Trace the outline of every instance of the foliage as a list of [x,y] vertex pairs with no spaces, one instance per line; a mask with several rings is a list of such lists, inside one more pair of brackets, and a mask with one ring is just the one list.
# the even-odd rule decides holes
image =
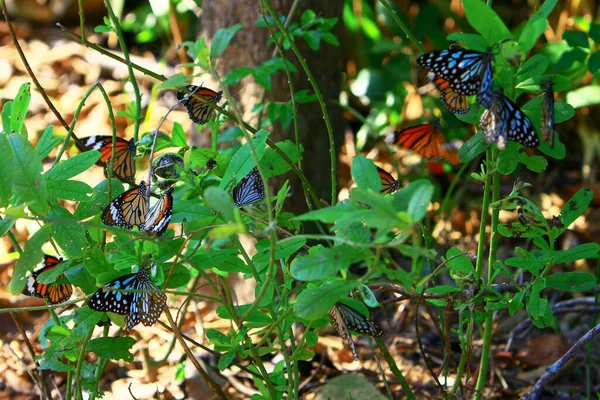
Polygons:
[[[178,124],[170,133],[157,130],[144,133],[137,143],[140,156],[168,148],[182,162],[169,178],[177,182],[172,222],[183,225],[183,238],[168,230],[164,238],[149,237],[137,231],[103,226],[100,216],[107,204],[125,190],[116,179],[88,184],[75,178],[98,161],[100,153],[90,150],[61,161],[62,150],[49,170],[43,172],[43,161],[55,149],[67,146],[69,139],[57,137],[49,126],[35,147],[29,142],[25,118],[30,99],[30,84],[24,84],[14,99],[3,106],[0,154],[6,162],[0,164],[0,234],[7,235],[18,218],[38,221],[41,227],[29,238],[15,267],[9,289],[14,295],[23,291],[27,274],[35,267],[51,240],[69,261],[59,272],[88,296],[109,280],[130,272],[132,266],[145,264],[150,257],[157,265],[153,278],[174,298],[197,296],[186,289],[198,274],[214,289],[218,316],[233,323],[227,333],[212,329],[205,334],[219,357],[218,367],[223,370],[237,362],[250,366],[261,398],[293,397],[299,361],[314,358],[319,329],[328,323],[327,311],[352,293],[372,307],[378,305],[368,286],[389,282],[436,308],[450,307],[461,316],[457,331],[464,349],[468,349],[475,325],[486,321],[481,376],[485,379],[491,313],[506,309],[512,315],[523,308],[537,327],[553,326],[556,322],[545,289],[579,292],[594,288],[598,278],[585,272],[554,272],[553,266],[598,256],[599,244],[588,243],[561,250],[554,248],[557,240],[589,207],[593,193],[585,188],[574,194],[554,220],[548,221],[533,199],[526,198],[528,183],[517,182],[511,194],[500,197],[499,178],[526,169],[538,174],[547,168],[547,158],[564,159],[566,146],[558,140],[553,149],[543,142],[538,156],[523,152],[518,143],[510,142],[502,153],[484,141],[480,132],[466,140],[459,153],[465,164],[485,153],[485,160],[471,178],[484,184],[487,200],[481,199],[480,249],[475,266],[459,248],[449,248],[444,257],[437,254],[429,227],[438,217],[430,205],[440,199],[432,181],[416,178],[392,195],[380,194],[380,181],[373,161],[357,155],[350,170],[357,185],[347,199],[328,206],[309,200],[310,211],[299,216],[283,210],[288,194],[287,183],[275,193],[266,192],[265,205],[238,210],[230,196],[231,189],[258,164],[262,179],[298,172],[296,165],[304,162],[302,145],[289,140],[272,143],[269,130],[278,119],[285,128],[298,118],[293,101],[258,104],[254,111],[267,114],[258,130],[243,124],[227,88],[250,76],[267,91],[272,89],[272,77],[278,73],[300,74],[282,53],[253,68],[242,67],[220,76],[214,66],[243,25],[219,29],[209,49],[204,38],[184,43],[194,67],[215,77],[229,102],[207,126],[213,136],[212,148],[193,148]],[[495,84],[514,100],[527,93],[538,93],[546,79],[553,79],[556,92],[566,92],[568,103],[556,102],[556,124],[574,117],[573,101],[579,107],[594,102],[578,87],[587,72],[596,72],[600,66],[594,44],[599,35],[596,23],[587,30],[565,34],[565,43],[549,43],[532,52],[557,1],[546,1],[521,30],[511,31],[496,13],[479,0],[464,0],[466,19],[475,32],[450,34],[447,38],[429,21],[441,12],[430,4],[422,6],[413,31],[418,39],[427,33],[438,49],[455,40],[467,48],[484,51],[489,45],[495,48]],[[387,11],[362,0],[364,15],[361,21],[351,13],[351,0],[344,1],[344,21],[351,37],[361,36],[365,62],[350,86],[351,94],[369,99],[371,108],[357,135],[358,144],[367,144],[367,137],[377,138],[384,127],[402,122],[414,49],[386,37],[376,21],[379,15],[392,33],[401,33]],[[102,397],[97,384],[107,360],[132,361],[133,338],[127,337],[91,337],[104,316],[83,304],[46,323],[40,338],[44,351],[39,358],[40,369],[69,373],[77,384],[77,396]],[[255,22],[272,33],[270,40],[289,50],[292,40],[304,40],[315,53],[340,44],[330,30],[339,22],[307,10],[283,32],[272,14]],[[239,305],[219,278],[238,272],[256,284],[256,301]],[[497,260],[498,235],[532,239],[533,249],[515,247],[514,256]],[[433,95],[424,96],[425,115],[442,114],[458,138],[468,129],[444,110]],[[534,97],[521,107],[539,129],[541,97]],[[511,280],[522,271],[528,273],[513,292],[498,292],[494,284]],[[236,237],[243,233],[257,238],[257,253],[251,257]],[[519,209],[519,223],[499,224],[498,210]],[[285,356],[267,373],[260,356],[281,352]],[[482,109],[475,107],[459,119],[466,124],[477,124]],[[164,88],[184,86],[184,75],[177,75],[160,85]],[[310,221],[321,227],[321,235],[302,234],[304,224]],[[136,26],[140,41],[154,40],[147,25]],[[306,92],[294,92],[295,103],[316,101],[316,97]],[[455,285],[438,284],[434,277],[445,272]],[[97,32],[118,32],[109,18]],[[491,212],[492,238],[486,236],[486,217]],[[291,327],[299,322],[306,328],[299,338]],[[123,318],[110,313],[110,321],[123,327]],[[135,106],[127,111],[134,121],[141,115]],[[86,358],[86,353],[97,353],[97,361]],[[73,214],[64,206],[77,203]],[[230,119],[238,126],[224,128]],[[209,160],[217,161],[214,169],[208,166]],[[105,230],[114,236],[108,243]],[[484,273],[484,259],[490,261]]]

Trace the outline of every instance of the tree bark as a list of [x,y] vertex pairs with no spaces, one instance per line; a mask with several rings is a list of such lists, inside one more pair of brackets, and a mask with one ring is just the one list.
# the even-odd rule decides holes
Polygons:
[[[262,17],[260,13],[260,1],[250,2],[235,0],[204,1],[198,37],[205,36],[208,44],[218,29],[241,23],[243,27],[236,35],[218,63],[218,70],[221,75],[240,67],[254,67],[271,58],[275,46],[267,44],[270,35],[268,29],[257,27],[255,22]],[[320,106],[317,102],[298,105],[297,112],[300,144],[304,147],[302,166],[303,171],[318,193],[319,197],[329,202],[331,198],[331,170],[328,135]],[[308,64],[324,97],[334,133],[336,147],[334,151],[338,153],[343,138],[344,128],[341,109],[331,101],[339,98],[342,83],[343,61],[341,46],[335,46],[322,42],[318,52],[311,50],[301,38],[296,38],[296,42]],[[257,122],[257,115],[251,111],[255,104],[262,100],[264,89],[253,81],[253,77],[246,77],[240,83],[230,88],[232,95],[238,103],[244,119],[253,125]],[[339,0],[302,0],[291,21],[299,23],[302,13],[310,8],[319,16],[328,18],[335,17],[339,20],[332,32],[340,41],[342,33],[342,9]],[[286,209],[297,214],[307,211],[307,207],[300,182],[292,173],[270,180],[274,194],[278,190],[286,179],[290,179],[292,196],[286,202]],[[287,78],[283,70],[272,76],[273,89],[267,93],[265,101],[289,101],[290,94]],[[312,87],[291,49],[284,56],[293,62],[297,69],[292,81],[295,92],[306,88],[312,93]],[[294,141],[293,125],[285,130],[278,121],[270,128],[273,141],[289,140]],[[290,0],[270,0],[278,15],[287,15],[294,1]]]

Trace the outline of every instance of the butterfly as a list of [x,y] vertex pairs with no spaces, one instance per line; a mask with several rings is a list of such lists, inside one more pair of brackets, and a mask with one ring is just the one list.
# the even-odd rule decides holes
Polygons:
[[123,315],[128,315],[124,332],[129,333],[133,327],[141,322],[146,326],[154,325],[162,313],[166,303],[166,295],[161,292],[144,293],[140,292],[115,291],[110,289],[124,290],[147,291],[159,291],[160,289],[152,283],[147,267],[141,267],[137,273],[125,275],[111,281],[95,292],[90,299],[89,306],[92,310],[103,312],[111,312]]
[[264,184],[258,171],[257,167],[254,167],[234,188],[232,193],[235,204],[239,207],[250,205],[258,201],[262,200],[265,196]]
[[[193,85],[189,85],[187,90],[195,94],[186,94],[183,90],[179,90],[176,94],[177,99],[186,107],[189,117],[193,122],[201,125],[206,123],[210,118],[214,110],[205,102],[211,102],[216,105],[221,99],[223,91],[215,92],[214,90],[204,87],[200,87]],[[203,101],[194,96],[200,97]]]
[[172,193],[172,189],[167,190],[160,198],[156,204],[150,209],[146,198],[147,188],[143,180],[138,186],[123,193],[111,202],[105,209],[102,216],[102,221],[109,226],[117,226],[131,230],[133,226],[138,226],[142,232],[146,232],[150,235],[162,235],[165,231],[171,218],[173,202]]
[[539,145],[539,140],[536,132],[529,118],[509,99],[503,95],[502,88],[493,93],[490,106],[482,115],[480,121],[479,126],[488,143],[497,142],[498,149],[503,150],[507,140],[516,141],[528,147],[535,147]]
[[172,194],[173,190],[172,186],[162,194],[159,200],[150,210],[145,217],[145,221],[140,226],[140,231],[145,232],[152,236],[153,235],[161,236],[166,230],[171,218],[172,213],[173,199]]
[[554,144],[554,93],[552,80],[546,83],[544,97],[544,102],[542,107],[541,118],[541,124],[540,122],[542,140],[547,141],[550,147],[553,148]]
[[431,124],[425,124],[413,126],[405,129],[392,132],[386,136],[385,141],[389,144],[395,144],[405,149],[412,151],[426,159],[441,159],[457,166],[460,162],[458,156],[458,151],[455,146],[446,142],[441,131],[439,120]]
[[[114,176],[121,180],[126,182],[134,180],[136,169],[133,157],[136,153],[136,146],[133,139],[128,141],[117,136],[115,143],[115,156],[112,167],[112,172]],[[95,150],[101,153],[100,162],[107,167],[112,155],[113,136],[89,136],[84,143],[89,150]]]
[[[48,255],[44,255],[42,266],[31,273],[29,277],[25,288],[22,293],[26,295],[46,299],[48,303],[53,304],[61,303],[67,301],[71,296],[73,292],[72,284],[56,283],[47,284],[41,283],[36,279],[41,273],[52,270],[64,260],[62,258],[58,258]],[[64,278],[64,274],[57,278]]]
[[459,94],[452,88],[447,80],[430,72],[428,75],[429,78],[440,92],[440,99],[445,106],[452,112],[455,114],[464,114],[468,112],[470,108],[470,105],[466,95]]
[[461,95],[478,95],[483,89],[489,97],[491,96],[492,76],[492,71],[491,62],[493,57],[490,47],[485,53],[464,49],[458,46],[453,46],[448,49],[434,51],[424,54],[417,59],[417,63],[424,69],[431,73],[436,77],[440,77],[447,81],[450,87],[457,93]]
[[384,334],[381,328],[368,318],[355,309],[343,303],[339,302],[334,304],[330,311],[329,310],[328,315],[339,335],[350,343],[353,355],[355,360],[358,360],[358,356],[355,345],[352,339],[350,332],[351,330],[365,336],[378,337],[383,337]]
[[391,194],[398,190],[400,186],[400,181],[396,180],[392,175],[383,169],[378,166],[376,166],[382,185],[381,189],[381,193],[387,194]]

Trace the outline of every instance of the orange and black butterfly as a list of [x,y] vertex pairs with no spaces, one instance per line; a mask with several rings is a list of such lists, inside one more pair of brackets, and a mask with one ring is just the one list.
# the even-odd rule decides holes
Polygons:
[[[115,143],[115,156],[112,168],[112,175],[125,182],[130,182],[134,180],[136,171],[135,163],[133,157],[136,152],[136,147],[135,143],[132,139],[128,141],[117,136]],[[84,143],[89,150],[96,150],[100,152],[101,156],[99,161],[104,165],[107,166],[112,156],[113,140],[113,136],[89,136]]]
[[161,236],[166,230],[171,218],[172,212],[173,200],[172,193],[174,188],[170,188],[161,195],[159,200],[150,210],[145,217],[145,221],[140,226],[140,231],[147,232],[150,236],[154,235]]
[[396,180],[392,175],[383,169],[376,165],[382,186],[381,189],[381,193],[386,194],[391,194],[398,190],[400,186],[400,181]]
[[179,90],[176,94],[177,99],[186,107],[189,117],[193,122],[201,125],[206,123],[210,118],[214,110],[206,102],[211,102],[216,105],[221,99],[223,91],[215,92],[214,90],[204,87],[200,87],[193,85],[187,87],[188,91],[193,92],[193,94],[186,94],[183,90]]
[[440,100],[453,114],[464,114],[468,112],[470,108],[470,105],[466,96],[455,91],[450,85],[449,81],[439,76],[435,76],[432,72],[427,75],[440,92]]
[[458,156],[458,149],[454,146],[446,142],[440,128],[439,120],[432,124],[425,124],[413,126],[402,130],[395,131],[386,136],[385,140],[389,144],[394,144],[406,149],[414,152],[426,159],[442,159],[454,165],[458,165],[460,162]]
[[[64,260],[62,258],[58,258],[48,255],[44,255],[42,266],[31,273],[29,277],[25,288],[22,293],[29,296],[47,299],[47,303],[54,304],[61,303],[67,301],[72,296],[73,289],[71,284],[59,283],[52,283],[48,284],[40,283],[37,279],[40,274],[53,269]],[[60,279],[65,277],[64,273],[58,277]]]
[[167,190],[161,197],[157,203],[150,209],[146,198],[147,188],[143,180],[140,185],[123,193],[111,202],[105,209],[102,216],[102,220],[106,225],[123,227],[131,230],[133,226],[137,226],[142,232],[146,232],[150,235],[162,235],[165,231],[171,218],[173,201],[172,194],[172,189]]
[[554,82],[550,81],[545,84],[544,101],[541,114],[541,122],[540,124],[542,140],[547,142],[552,149],[554,145],[554,96],[553,83]]

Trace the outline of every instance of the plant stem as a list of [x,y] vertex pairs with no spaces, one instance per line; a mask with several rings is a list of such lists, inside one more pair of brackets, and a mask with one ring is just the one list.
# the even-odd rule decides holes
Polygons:
[[[486,318],[481,358],[478,377],[475,390],[475,400],[481,400],[483,393],[483,389],[487,380],[487,374],[490,357],[490,352],[493,322],[493,310],[486,310]],[[499,208],[492,208],[490,248],[488,262],[488,285],[491,285],[494,273],[493,268],[496,258],[498,242],[498,238]],[[500,196],[500,175],[495,167],[492,178],[493,182],[492,188],[492,202],[498,201]],[[488,157],[491,152],[491,164],[495,165],[498,151],[488,149]],[[487,213],[487,207],[483,210]]]
[[76,368],[74,376],[75,383],[77,389],[75,395],[79,400],[83,399],[83,394],[82,390],[81,377],[80,375],[82,366],[83,366],[87,345],[90,340],[93,333],[94,328],[92,327],[83,341],[81,345],[77,361]]
[[386,9],[394,20],[402,30],[410,41],[412,41],[415,46],[422,52],[425,53],[425,49],[421,43],[416,39],[410,30],[409,30],[401,19],[393,9],[387,0],[379,0],[380,2]]
[[130,81],[134,91],[136,106],[136,115],[134,121],[134,140],[137,144],[139,137],[139,130],[142,119],[141,114],[141,96],[138,84],[137,83],[130,60],[128,49],[125,41],[120,23],[113,10],[109,0],[105,0],[104,2],[109,14],[109,16],[115,28],[115,32],[119,41],[123,55],[127,63]]
[[402,387],[408,400],[416,400],[416,398],[410,387],[410,386],[397,366],[393,358],[384,343],[382,338],[375,338],[375,341],[384,358],[388,364],[391,371],[398,381]]
[[290,37],[289,33],[282,23],[268,0],[261,0],[262,4],[268,11],[280,31],[287,40],[306,74],[308,79],[311,84],[321,108],[328,135],[330,148],[331,172],[331,206],[335,205],[337,196],[337,166],[336,149],[334,140],[333,131],[325,102],[319,87],[313,75],[308,66],[304,57],[299,50],[292,37]]

